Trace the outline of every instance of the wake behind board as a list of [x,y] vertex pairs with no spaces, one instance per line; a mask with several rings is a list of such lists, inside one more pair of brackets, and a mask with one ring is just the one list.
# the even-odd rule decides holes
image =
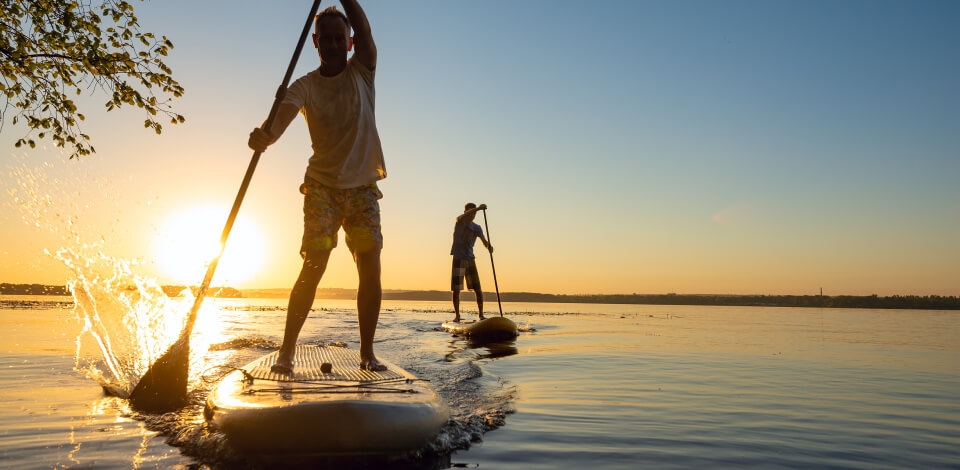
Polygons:
[[[359,369],[360,356],[358,351],[344,348],[298,345],[294,359],[295,367],[293,376],[274,373],[269,369],[276,362],[277,352],[271,353],[225,376],[208,396],[204,413],[207,420],[224,433],[234,448],[247,453],[339,456],[401,453],[421,448],[438,432],[450,415],[447,407],[431,387],[405,370],[383,359],[378,360],[389,368],[376,373]],[[325,362],[333,366],[326,374],[320,370]]]
[[483,341],[495,341],[515,338],[518,334],[518,328],[516,324],[507,318],[500,316],[492,316],[483,320],[477,321],[466,320],[459,322],[454,322],[450,321],[444,322],[441,326],[443,330],[456,334],[467,336],[474,340]]

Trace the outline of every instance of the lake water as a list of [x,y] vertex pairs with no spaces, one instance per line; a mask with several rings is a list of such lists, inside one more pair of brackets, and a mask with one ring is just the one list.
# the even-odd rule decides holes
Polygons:
[[[439,330],[440,322],[452,317],[451,306],[443,302],[385,301],[377,334],[376,353],[429,381],[451,407],[452,420],[421,454],[374,465],[378,468],[603,469],[672,468],[960,468],[960,312],[939,311],[573,304],[504,304],[505,314],[522,326],[517,340],[498,344],[474,344]],[[124,400],[104,395],[96,373],[110,372],[107,358],[97,358],[96,338],[111,338],[118,379],[144,367],[122,351],[123,327],[106,320],[81,335],[91,308],[102,315],[109,309],[101,304],[78,313],[71,298],[0,296],[0,468],[266,468],[275,466],[240,455],[202,418],[202,399],[228,367],[243,365],[279,346],[283,325],[285,299],[206,299],[195,342],[203,346],[192,370],[192,406],[179,412],[145,417],[129,410]],[[317,301],[301,335],[301,343],[342,342],[357,349],[356,309],[350,301]],[[328,468],[373,465],[366,462],[317,463]]]

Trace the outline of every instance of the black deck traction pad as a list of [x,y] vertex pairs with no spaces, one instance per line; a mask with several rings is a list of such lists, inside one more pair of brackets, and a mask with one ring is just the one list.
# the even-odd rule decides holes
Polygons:
[[[276,362],[277,352],[264,357],[245,369],[248,375],[255,379],[283,382],[290,381],[317,382],[350,382],[371,383],[407,379],[392,363],[381,360],[381,363],[387,366],[387,370],[376,372],[359,369],[360,356],[357,351],[341,347],[327,346],[298,345],[295,354],[293,375],[275,373],[270,370],[272,365]],[[332,364],[332,371],[325,374],[321,372],[321,366],[324,362]]]

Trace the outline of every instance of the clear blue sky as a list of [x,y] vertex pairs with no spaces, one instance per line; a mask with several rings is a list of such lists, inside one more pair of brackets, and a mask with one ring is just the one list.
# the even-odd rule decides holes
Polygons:
[[[486,203],[500,290],[560,293],[647,293],[816,294],[921,294],[960,295],[960,1],[600,1],[420,1],[364,0],[379,51],[377,110],[389,176],[383,183],[384,288],[448,290],[449,243],[453,220],[467,201]],[[57,160],[48,174],[89,173],[82,199],[95,195],[101,201],[77,220],[91,238],[103,238],[109,255],[141,260],[143,273],[170,280],[154,266],[152,244],[166,219],[199,203],[230,206],[251,153],[245,146],[248,131],[266,116],[311,2],[194,2],[166,0],[135,4],[143,29],[168,36],[176,45],[167,63],[187,92],[174,106],[188,121],[157,136],[143,130],[138,112],[86,112],[97,155],[79,162],[59,163],[56,151],[15,152],[16,127],[5,125],[0,143],[21,165]],[[310,149],[304,125],[299,121],[264,156],[241,212],[261,232],[264,261],[253,278],[224,280],[243,286],[287,287],[296,278],[301,204],[296,192]],[[30,235],[35,227],[5,222],[21,216],[7,204],[0,204],[5,226],[0,244],[0,282],[57,282],[63,275],[44,260],[43,247],[55,252],[61,236]],[[340,248],[322,286],[354,287],[356,275],[344,248]],[[296,77],[317,66],[316,51],[308,46],[301,57]],[[478,251],[487,290],[492,288],[487,253]],[[103,97],[92,96],[89,105],[98,110]]]

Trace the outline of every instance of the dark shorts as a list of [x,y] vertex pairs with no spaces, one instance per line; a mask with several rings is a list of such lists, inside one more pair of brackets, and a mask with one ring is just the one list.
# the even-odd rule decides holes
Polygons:
[[300,253],[304,257],[309,253],[328,251],[337,246],[339,229],[343,227],[347,245],[352,253],[361,253],[382,248],[382,239],[379,204],[382,194],[375,183],[355,188],[344,189],[330,188],[315,182],[306,182],[299,189],[304,196],[304,229]]
[[463,283],[465,277],[467,289],[476,290],[481,290],[481,286],[476,264],[475,259],[458,259],[454,258],[452,264],[451,291],[459,291],[463,290]]

